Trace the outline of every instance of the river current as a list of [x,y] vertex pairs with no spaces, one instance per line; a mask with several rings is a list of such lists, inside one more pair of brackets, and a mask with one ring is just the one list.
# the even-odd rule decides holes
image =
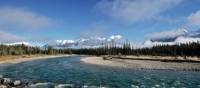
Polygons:
[[61,84],[63,83],[67,83],[78,82],[84,85],[103,86],[114,88],[138,88],[136,87],[147,88],[151,87],[158,88],[167,88],[171,87],[178,88],[200,88],[200,72],[188,71],[182,71],[160,70],[141,70],[129,69],[101,66],[96,65],[86,64],[80,61],[80,59],[84,56],[71,56],[67,57],[62,57],[46,59],[38,60],[23,62],[15,64],[1,64],[0,67],[0,74],[5,76],[8,77],[16,79],[25,79],[29,80],[33,82],[49,82]]

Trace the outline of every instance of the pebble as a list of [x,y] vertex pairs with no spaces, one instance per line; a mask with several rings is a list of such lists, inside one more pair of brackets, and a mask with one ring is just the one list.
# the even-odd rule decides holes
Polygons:
[[0,88],[8,88],[8,87],[4,85],[0,85]]

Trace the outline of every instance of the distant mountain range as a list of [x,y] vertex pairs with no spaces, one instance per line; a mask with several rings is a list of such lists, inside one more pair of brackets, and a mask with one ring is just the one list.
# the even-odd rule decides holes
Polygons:
[[94,37],[86,38],[82,38],[75,40],[58,40],[47,43],[45,46],[49,46],[47,45],[59,48],[65,47],[76,48],[92,48],[99,47],[103,45],[103,43],[107,42],[108,43],[112,41],[115,41],[115,43],[119,44],[119,42],[122,38],[122,36],[120,35],[113,35],[108,38],[102,37]]
[[[124,40],[123,40],[121,35],[113,35],[107,38],[103,37],[98,37],[82,38],[75,40],[54,40],[46,42],[40,43],[42,42],[24,42],[26,41],[21,42],[7,43],[2,43],[5,45],[16,45],[23,44],[29,46],[38,46],[43,48],[49,46],[51,46],[55,48],[68,48],[66,47],[75,48],[93,48],[102,46],[102,44],[106,42],[107,43],[111,43],[113,40],[116,44],[116,45],[120,46],[122,45]],[[200,41],[200,29],[196,31],[189,32],[185,29],[177,29],[179,30],[174,30],[170,31],[157,33],[150,37],[148,40],[144,41],[144,43],[133,44],[134,47],[136,48],[151,47],[157,45],[167,45],[165,44],[171,45],[179,43],[183,43],[194,42]]]
[[185,29],[180,29],[176,30],[173,30],[171,31],[158,33],[153,36],[147,40],[140,46],[139,47],[139,48],[144,47],[150,47],[158,45],[172,45],[182,43],[200,42],[200,30],[189,32]]
[[180,37],[191,38],[200,38],[200,30],[191,32],[189,32],[185,29],[183,30],[177,31],[180,32],[176,34],[178,35],[173,35],[169,36],[171,35],[167,36],[163,35],[163,37],[157,38],[159,37],[155,38],[154,38],[149,39],[153,42],[173,42]]

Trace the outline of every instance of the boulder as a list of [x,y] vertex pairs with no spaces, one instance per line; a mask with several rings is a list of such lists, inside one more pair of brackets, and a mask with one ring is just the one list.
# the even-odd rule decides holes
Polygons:
[[3,84],[4,80],[5,79],[1,79],[0,77],[0,84]]
[[74,85],[72,84],[60,84],[56,86],[54,87],[56,88],[74,88]]
[[8,85],[13,86],[14,84],[12,80],[13,79],[7,78],[3,78],[3,83],[4,85]]
[[36,84],[32,84],[31,83],[30,88],[54,88],[54,84],[50,83],[37,83]]
[[12,83],[14,83],[14,86],[19,86],[23,83],[19,80],[16,80]]

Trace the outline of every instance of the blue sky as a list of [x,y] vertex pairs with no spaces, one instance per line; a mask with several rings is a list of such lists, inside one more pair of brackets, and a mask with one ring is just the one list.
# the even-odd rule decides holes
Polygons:
[[[0,37],[1,41],[9,41],[21,40],[32,41],[39,40],[37,41],[52,40],[65,40],[72,39],[72,40],[87,36],[103,36],[108,37],[112,35],[121,35],[124,39],[128,39],[132,41],[139,42],[147,40],[151,36],[156,33],[166,31],[175,30],[181,28],[185,28],[189,31],[199,30],[200,21],[194,19],[200,18],[200,0],[0,0]],[[8,39],[7,36],[11,36]]]

